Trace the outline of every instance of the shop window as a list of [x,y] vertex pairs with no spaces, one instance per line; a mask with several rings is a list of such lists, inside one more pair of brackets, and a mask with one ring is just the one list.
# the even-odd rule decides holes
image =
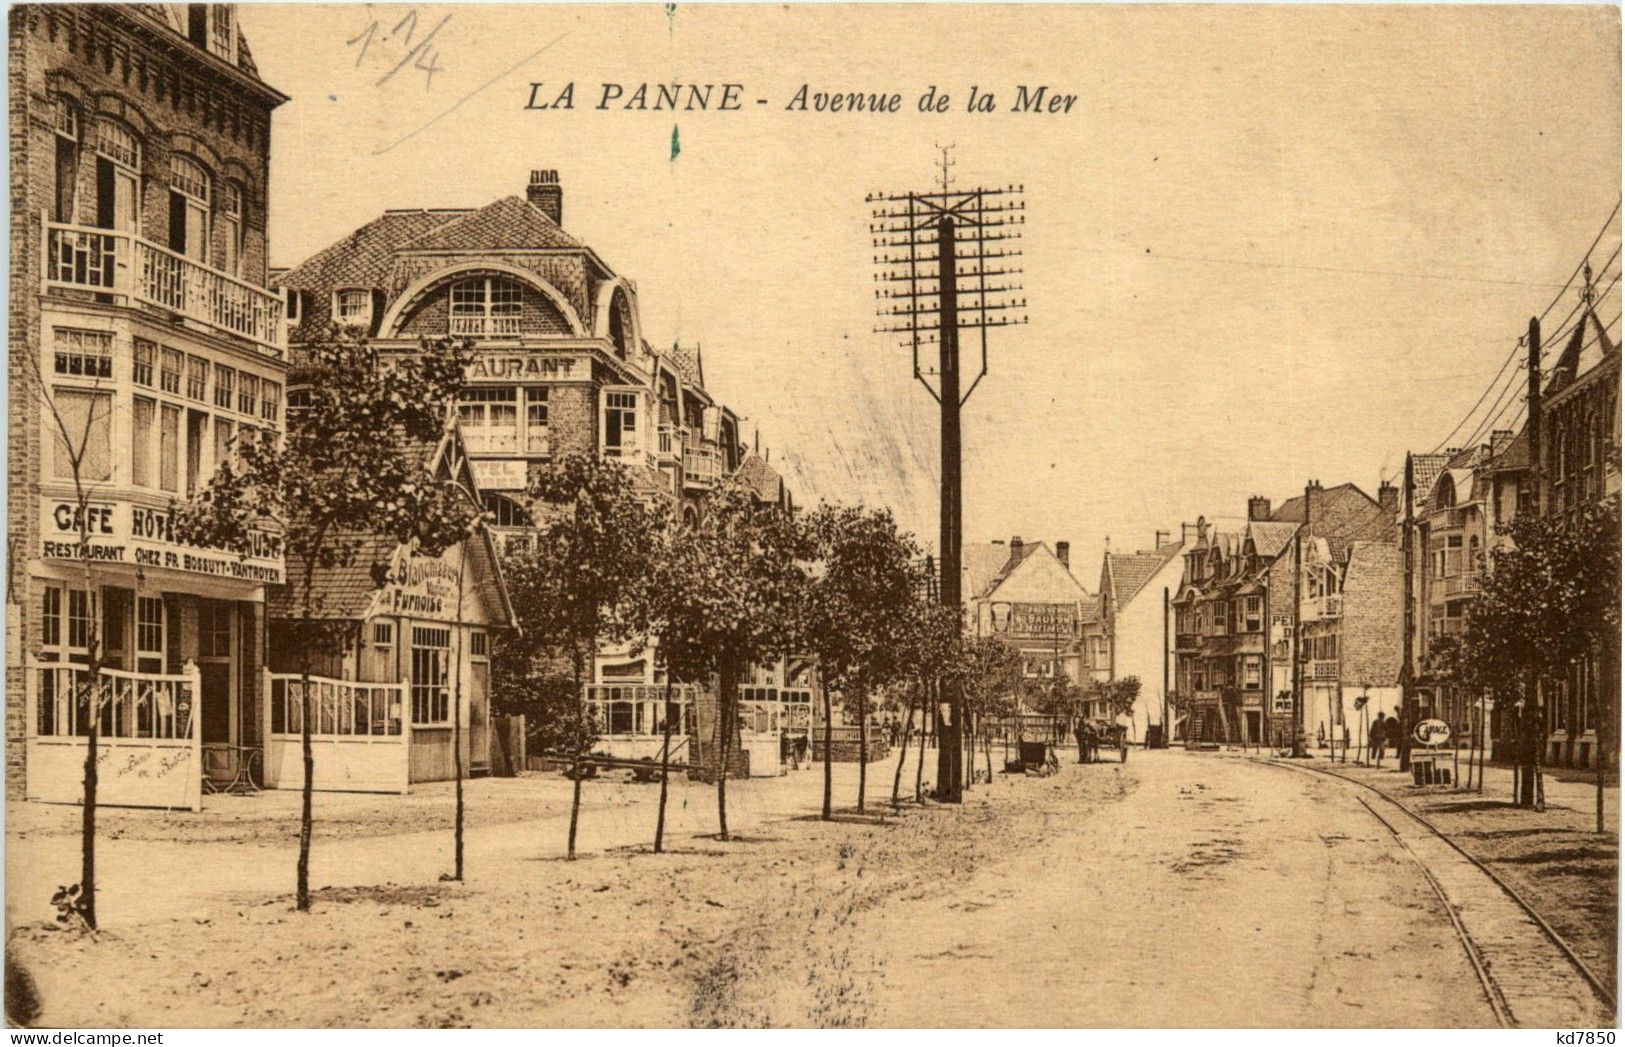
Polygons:
[[88,650],[94,619],[90,594],[83,590],[73,589],[68,592],[67,641],[69,649]]
[[439,627],[412,626],[411,672],[410,681],[413,706],[413,723],[420,725],[439,725],[449,723],[450,629]]
[[488,634],[482,630],[472,630],[470,634],[470,654],[473,659],[488,659]]
[[61,644],[62,589],[55,586],[45,586],[42,595],[41,641],[46,646],[55,648]]
[[392,647],[394,643],[394,623],[389,621],[374,621],[372,629],[372,643],[379,647]]
[[519,335],[521,322],[521,288],[515,281],[500,278],[482,277],[459,282],[451,288],[449,315],[449,334],[461,337],[511,337]]
[[105,482],[112,478],[111,439],[112,394],[60,388],[51,392],[55,408],[61,420],[61,426],[51,425],[53,438],[52,478],[62,480],[75,480],[74,463],[77,457],[79,469],[78,479],[87,482]]
[[71,377],[112,378],[112,354],[113,334],[107,331],[57,327],[53,331],[55,373]]
[[136,629],[137,671],[148,673],[163,672],[164,662],[166,617],[163,599],[156,597],[138,596],[136,602]]
[[528,512],[519,504],[509,497],[492,492],[487,492],[481,496],[485,510],[492,515],[492,526],[522,528],[531,526],[531,520]]
[[208,264],[208,253],[211,188],[209,175],[194,159],[174,153],[171,157],[170,178],[169,246],[172,250],[194,260]]

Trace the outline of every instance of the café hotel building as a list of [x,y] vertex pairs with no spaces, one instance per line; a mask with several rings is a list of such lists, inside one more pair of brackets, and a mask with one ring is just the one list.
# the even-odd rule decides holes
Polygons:
[[[11,252],[9,526],[7,594],[7,795],[62,803],[81,800],[88,716],[100,715],[100,794],[105,803],[196,808],[207,785],[228,785],[249,771],[244,757],[262,743],[259,694],[267,587],[284,579],[279,541],[268,533],[252,557],[182,546],[173,540],[168,507],[200,491],[239,433],[282,430],[287,362],[282,301],[267,288],[266,201],[271,114],[286,98],[261,80],[230,4],[140,4],[115,6],[31,5],[10,10]],[[99,714],[85,701],[91,645],[99,646],[103,668]]]

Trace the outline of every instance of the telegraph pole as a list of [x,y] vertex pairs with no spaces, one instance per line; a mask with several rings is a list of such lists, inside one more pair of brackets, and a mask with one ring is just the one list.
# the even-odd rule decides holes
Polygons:
[[1396,757],[1401,772],[1409,770],[1409,733],[1412,729],[1412,697],[1414,689],[1415,621],[1416,590],[1414,556],[1414,510],[1413,506],[1414,474],[1413,455],[1407,452],[1404,475],[1404,510],[1401,548],[1403,560],[1402,662],[1400,684],[1401,688],[1402,736]]
[[1162,705],[1160,748],[1168,748],[1170,744],[1169,709],[1170,615],[1170,589],[1165,586],[1163,590],[1163,607],[1162,694],[1163,698]]
[[[948,149],[942,149],[940,188],[927,193],[870,193],[878,307],[878,333],[898,334],[912,351],[914,375],[940,405],[940,598],[942,605],[962,610],[962,549],[961,408],[987,371],[987,329],[1025,323],[1025,298],[1018,298],[1020,269],[1013,266],[1025,213],[1021,187],[953,189]],[[964,789],[965,709],[957,683],[941,681],[936,724],[939,732],[937,796],[943,802],[961,803]],[[962,392],[960,328],[980,330],[980,369]],[[938,348],[936,370],[921,367],[921,348],[935,338]]]

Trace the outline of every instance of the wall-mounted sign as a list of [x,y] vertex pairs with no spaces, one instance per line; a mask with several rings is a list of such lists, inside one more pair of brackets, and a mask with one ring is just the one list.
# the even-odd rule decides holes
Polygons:
[[555,351],[538,350],[522,352],[477,352],[466,371],[466,376],[469,381],[542,382],[586,381],[591,379],[591,357],[586,354],[562,354]]
[[527,489],[528,484],[527,461],[519,459],[471,459],[471,464],[476,482],[481,490],[492,491],[514,491]]
[[[1069,637],[1075,633],[1078,619],[1078,610],[1075,604],[1013,603],[993,605],[994,629],[1018,637],[1051,639]],[[1003,628],[999,627],[1004,616]]]
[[[246,558],[230,551],[201,549],[175,540],[173,515],[167,510],[118,501],[89,503],[82,511],[74,499],[42,497],[40,502],[41,554],[44,559],[77,561],[86,559],[212,576],[257,584],[281,584],[283,580],[282,544],[279,535],[257,531],[250,535],[252,549]],[[81,517],[86,526],[88,541],[80,542]]]
[[[435,620],[456,621],[458,614],[458,568],[453,558],[462,554],[454,548],[444,557],[436,558],[412,555],[403,547],[394,554],[387,569],[382,587],[374,592],[366,616],[396,615]],[[464,606],[463,611],[472,610],[471,606]]]
[[1274,696],[1272,703],[1271,711],[1276,714],[1291,714],[1293,706],[1293,697],[1290,691],[1283,690],[1277,692]]

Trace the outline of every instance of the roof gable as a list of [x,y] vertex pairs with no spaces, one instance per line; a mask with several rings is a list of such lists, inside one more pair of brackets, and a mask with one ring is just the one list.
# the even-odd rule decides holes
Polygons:
[[510,248],[527,249],[580,249],[582,244],[566,233],[540,210],[520,196],[510,195],[439,226],[421,235],[407,245],[412,250],[451,250],[474,251]]

